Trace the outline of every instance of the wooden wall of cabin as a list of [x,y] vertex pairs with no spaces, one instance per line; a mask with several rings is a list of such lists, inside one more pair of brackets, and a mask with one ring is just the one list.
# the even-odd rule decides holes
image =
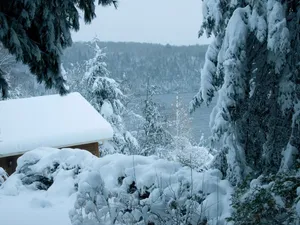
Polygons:
[[[17,165],[17,159],[22,155],[15,155],[17,156],[12,156],[0,158],[0,167],[1,167],[10,175],[14,172],[15,172]],[[100,156],[99,151],[99,145],[97,141],[96,143],[92,143],[88,144],[79,145],[64,147],[62,148],[71,148],[75,149],[76,148],[86,150],[90,152],[94,155],[98,157]]]
[[1,167],[9,174],[7,175],[11,175],[14,171],[15,172],[17,165],[17,159],[22,155],[14,155],[16,156],[12,156],[0,158],[0,167]]
[[72,148],[76,149],[74,148],[82,149],[86,150],[90,152],[94,155],[98,157],[100,156],[99,150],[99,146],[98,142],[96,142],[94,143],[80,145],[77,145],[68,147],[68,148]]

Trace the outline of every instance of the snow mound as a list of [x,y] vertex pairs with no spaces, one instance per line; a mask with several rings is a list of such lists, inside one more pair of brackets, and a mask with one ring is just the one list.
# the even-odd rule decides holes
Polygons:
[[[51,224],[92,224],[106,224],[112,221],[116,224],[146,224],[150,222],[157,224],[183,224],[187,221],[191,224],[196,224],[200,221],[206,221],[210,224],[226,224],[225,219],[231,214],[230,201],[232,189],[228,181],[221,179],[221,173],[217,170],[210,170],[199,173],[188,167],[184,167],[179,163],[160,159],[156,157],[130,156],[118,154],[108,155],[102,158],[98,158],[86,151],[70,149],[39,148],[25,154],[19,158],[16,172],[7,179],[0,188],[0,210],[5,216],[0,218],[0,224],[26,225]],[[46,215],[51,220],[45,222],[44,216],[38,216],[33,223],[31,218],[37,215]],[[24,218],[14,218],[11,212],[23,214]],[[67,218],[69,211],[71,221]],[[18,207],[14,208],[19,201]]]

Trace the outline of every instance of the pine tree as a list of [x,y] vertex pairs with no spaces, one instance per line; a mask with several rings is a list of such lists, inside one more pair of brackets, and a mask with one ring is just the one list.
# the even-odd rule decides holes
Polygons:
[[[61,94],[65,94],[68,90],[65,86],[66,81],[61,74],[60,67],[62,50],[72,44],[71,34],[71,30],[79,31],[79,10],[83,11],[84,15],[84,21],[89,24],[95,17],[95,0],[58,0],[44,1],[40,0],[34,1],[10,0],[10,1],[0,1],[0,42],[8,49],[10,54],[14,55],[18,61],[21,61],[29,66],[32,73],[36,75],[39,82],[44,82],[47,88],[55,87]],[[116,4],[116,0],[99,0],[98,5],[105,5]],[[0,73],[1,85],[5,78]],[[7,87],[2,85],[4,91]]]
[[149,85],[149,80],[148,78],[147,92],[143,114],[145,119],[144,130],[144,135],[142,155],[152,155],[158,153],[158,149],[164,148],[172,142],[172,137],[163,127],[161,121],[161,116],[158,110],[158,108],[156,104],[153,99],[153,96],[155,92],[155,87]]
[[2,92],[2,98],[6,98],[9,97],[9,93],[8,90],[10,85],[9,84],[9,77],[12,67],[16,64],[15,59],[3,46],[4,45],[0,44],[0,88]]
[[122,102],[125,98],[125,96],[121,90],[120,90],[118,82],[111,78],[109,79],[110,73],[104,60],[106,56],[98,46],[97,42],[94,42],[95,49],[96,53],[95,57],[91,59],[86,62],[87,71],[84,77],[84,89],[80,90],[80,91],[99,112],[104,118],[110,122],[113,128],[114,132],[113,140],[105,143],[102,149],[102,153],[106,154],[111,153],[119,152],[125,154],[137,154],[139,147],[137,140],[127,131],[123,121],[122,116],[125,110],[126,110]]
[[216,162],[233,184],[241,182],[249,174],[257,175],[263,173],[272,173],[295,168],[295,161],[299,154],[300,146],[300,109],[299,105],[300,93],[300,52],[300,4],[297,0],[286,1],[272,0],[242,1],[204,0],[203,7],[204,22],[199,33],[200,37],[205,31],[208,36],[214,36],[214,40],[208,49],[204,66],[201,72],[201,84],[199,93],[193,99],[191,109],[193,110],[203,103],[209,104],[214,96],[218,93],[218,101],[211,115],[211,125],[213,134],[212,143],[221,143],[222,148],[219,156],[220,161]]

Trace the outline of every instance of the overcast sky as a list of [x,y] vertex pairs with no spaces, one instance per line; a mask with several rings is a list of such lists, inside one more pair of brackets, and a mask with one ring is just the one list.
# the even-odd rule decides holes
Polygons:
[[143,42],[180,45],[205,44],[209,43],[208,39],[204,37],[198,39],[197,34],[201,24],[202,17],[201,13],[202,9],[201,4],[202,0],[119,0],[119,6],[117,10],[113,7],[104,7],[98,6],[96,10],[97,18],[91,23],[93,24],[85,25],[82,21],[79,33],[73,33],[73,41],[86,41],[91,40],[96,36],[103,41],[124,41]]

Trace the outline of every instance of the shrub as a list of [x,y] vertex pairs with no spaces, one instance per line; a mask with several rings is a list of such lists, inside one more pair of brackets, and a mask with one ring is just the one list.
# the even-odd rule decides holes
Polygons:
[[1,186],[3,182],[4,184],[4,182],[8,177],[8,175],[5,170],[1,167],[0,168],[0,186]]
[[261,176],[257,179],[251,181],[250,184],[244,184],[237,187],[232,200],[232,205],[235,210],[230,218],[228,218],[228,221],[232,221],[237,225],[259,225],[257,224],[265,225],[274,224],[279,225],[298,224],[300,220],[296,210],[296,206],[299,200],[297,189],[300,185],[300,177],[297,175],[279,174],[275,175]]

